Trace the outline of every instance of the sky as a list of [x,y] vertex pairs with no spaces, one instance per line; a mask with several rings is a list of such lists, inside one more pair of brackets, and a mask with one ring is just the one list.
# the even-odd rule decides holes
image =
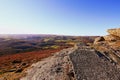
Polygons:
[[48,34],[67,35],[86,36],[102,35],[106,35],[107,33],[107,29],[114,28],[119,28],[120,26],[120,0],[0,0],[0,34]]

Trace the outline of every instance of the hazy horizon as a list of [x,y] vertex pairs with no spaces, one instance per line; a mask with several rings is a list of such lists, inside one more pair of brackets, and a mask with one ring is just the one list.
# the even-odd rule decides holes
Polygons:
[[119,9],[120,5],[120,1],[116,0],[0,0],[0,11],[1,9],[0,16],[0,34],[43,34],[62,35],[82,36],[92,36],[105,35],[107,34],[106,30],[112,28],[116,28],[120,26],[120,11]]

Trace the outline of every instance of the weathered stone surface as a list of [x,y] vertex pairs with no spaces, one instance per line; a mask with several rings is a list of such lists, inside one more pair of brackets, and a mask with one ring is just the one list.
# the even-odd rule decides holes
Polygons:
[[97,44],[98,42],[105,41],[115,41],[120,40],[120,28],[116,28],[114,29],[109,29],[106,31],[110,34],[109,35],[101,37],[96,38],[94,42],[94,44]]
[[111,35],[117,36],[120,37],[120,28],[116,28],[114,29],[108,29],[107,32]]
[[73,64],[75,74],[76,78],[76,80],[120,80],[120,69],[119,69],[116,67],[105,58],[103,54],[102,56],[102,54],[95,51],[91,49],[78,49],[75,53],[71,54],[70,53],[70,58]]
[[32,65],[30,69],[27,71],[27,75],[24,77],[20,79],[23,80],[75,80],[74,76],[74,72],[72,71],[74,71],[72,67],[72,64],[68,55],[71,53],[74,53],[72,52],[76,49],[71,48],[69,49],[63,50],[50,57],[36,63]]
[[[94,46],[94,48],[99,51],[102,52],[106,52],[104,53],[106,57],[107,56],[109,58],[118,65],[120,65],[120,50],[119,52],[120,46],[120,28],[115,28],[117,29],[108,29],[108,31],[109,35],[105,36],[103,36],[105,40],[103,41],[99,41],[99,42],[99,46],[98,43],[98,42],[96,42],[96,41],[95,39]],[[96,43],[97,43],[96,45],[95,43]]]
[[81,47],[68,49],[62,51],[50,57],[45,59],[42,61],[36,63],[31,66],[31,70],[30,68],[27,72],[27,75],[23,78],[20,80],[120,80],[120,69],[117,68],[116,65],[114,65],[111,63],[109,61],[103,54],[96,51],[96,50],[89,48],[91,47],[81,45]]
[[94,42],[94,44],[98,44],[97,43],[105,40],[104,37],[97,37]]
[[115,36],[111,35],[106,35],[108,36],[104,36],[105,41],[115,41],[120,40],[120,37]]

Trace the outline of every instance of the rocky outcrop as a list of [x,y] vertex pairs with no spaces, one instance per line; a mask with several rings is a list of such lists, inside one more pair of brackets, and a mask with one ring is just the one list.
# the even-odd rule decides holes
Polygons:
[[109,62],[108,58],[101,53],[97,51],[96,50],[91,48],[90,46],[86,46],[82,45],[78,44],[80,45],[77,45],[73,48],[66,49],[59,52],[50,57],[47,58],[32,65],[27,71],[27,75],[19,80],[120,80],[120,69],[117,68],[116,65],[113,64]]
[[63,50],[50,57],[47,58],[32,65],[30,69],[27,71],[27,75],[24,77],[20,79],[22,80],[75,80],[75,77],[72,63],[71,62],[69,56],[69,54],[74,52],[76,50],[73,48],[68,48],[70,49]]
[[106,31],[110,34],[106,36],[103,36],[96,38],[94,42],[95,44],[101,41],[116,41],[120,40],[120,28],[115,28],[117,29],[109,29]]
[[[92,46],[88,46],[84,44],[77,44],[72,48],[65,49],[57,53],[52,56],[42,60],[32,65],[26,72],[27,73],[25,77],[24,77],[19,80],[120,80],[120,42],[119,30],[113,29],[110,29],[109,32],[110,34],[106,36],[103,36],[96,38],[94,43]],[[115,32],[113,31],[115,30]]]
[[[120,28],[115,28],[117,29],[109,29],[106,31],[110,34],[106,36],[102,36],[104,39],[104,41],[98,41],[98,38],[95,39],[94,44],[94,48],[99,51],[103,53],[107,58],[108,56],[108,58],[110,61],[115,63],[116,64],[120,65]],[[100,36],[99,38],[101,38]]]
[[76,80],[120,80],[120,69],[117,68],[114,64],[110,63],[106,57],[99,52],[98,52],[93,49],[87,48],[85,47],[81,49],[80,47],[76,52],[75,52],[71,54],[70,53],[70,58],[73,64],[74,70],[76,76]]
[[120,37],[112,35],[106,35],[108,36],[104,36],[104,40],[107,41],[115,41],[120,40]]
[[116,28],[114,29],[108,29],[107,32],[111,35],[117,36],[120,37],[120,28]]

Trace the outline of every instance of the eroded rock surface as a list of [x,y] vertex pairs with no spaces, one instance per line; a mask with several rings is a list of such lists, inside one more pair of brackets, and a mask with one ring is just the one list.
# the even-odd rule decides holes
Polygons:
[[27,75],[24,77],[20,79],[22,80],[120,80],[120,70],[115,64],[111,63],[107,57],[101,53],[97,51],[96,50],[91,48],[90,46],[86,46],[82,45],[81,47],[80,45],[73,48],[72,48],[61,51],[54,55],[50,57],[36,63],[32,65],[30,69],[27,71]]
[[120,39],[120,37],[112,35],[106,35],[108,36],[104,36],[104,40],[107,41],[116,41]]
[[27,72],[27,73],[26,77],[21,78],[21,80],[75,80],[74,71],[72,67],[73,67],[69,57],[69,54],[74,52],[76,50],[73,48],[68,48],[70,49],[63,50],[50,57],[36,63],[31,66],[31,67]]
[[114,29],[108,29],[107,32],[111,35],[117,36],[120,37],[120,28],[116,28]]
[[111,63],[110,62],[105,56],[98,52],[93,49],[83,48],[85,49],[78,49],[75,53],[71,54],[70,53],[70,58],[73,64],[74,69],[76,78],[76,80],[120,80],[120,68],[119,70],[116,66]]
[[117,29],[108,29],[108,31],[109,35],[105,36],[102,37],[106,40],[102,41],[96,41],[98,38],[96,38],[94,43],[94,48],[99,51],[104,55],[112,62],[113,62],[118,65],[119,65],[120,68],[120,28],[115,28]]

